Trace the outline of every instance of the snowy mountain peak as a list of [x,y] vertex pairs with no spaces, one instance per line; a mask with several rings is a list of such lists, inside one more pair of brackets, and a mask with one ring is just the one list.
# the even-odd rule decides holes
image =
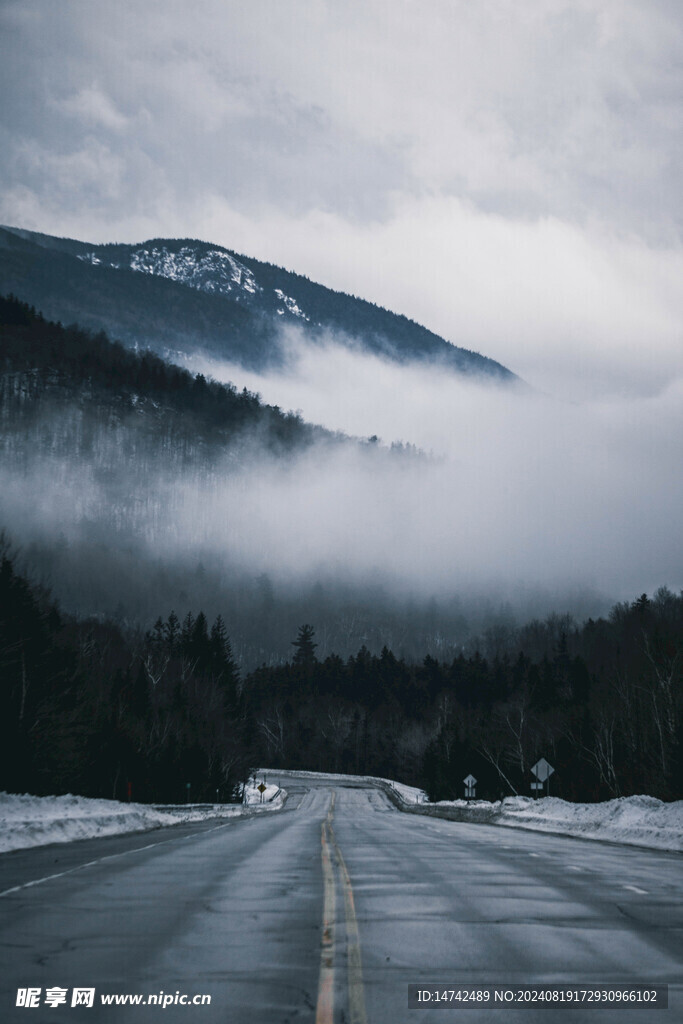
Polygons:
[[[184,246],[178,250],[172,250],[165,246],[157,247],[150,248],[140,247],[130,253],[128,268],[134,271],[167,278],[205,292],[236,296],[241,291],[252,297],[262,290],[258,285],[252,272],[229,253],[216,249],[210,249],[203,253],[190,246]],[[101,254],[92,251],[81,258],[95,265],[102,264]],[[109,265],[117,269],[122,269],[122,263],[113,261]]]
[[370,351],[400,362],[433,360],[459,374],[485,377],[511,383],[518,379],[504,366],[476,352],[455,345],[420,324],[369,301],[327,287],[286,269],[198,239],[156,238],[137,243],[94,244],[73,239],[62,239],[18,228],[0,228],[0,284],[6,292],[23,295],[54,319],[72,318],[76,310],[85,326],[98,330],[102,328],[128,345],[149,347],[164,352],[214,351],[252,368],[281,360],[284,336],[280,325],[290,323],[316,344],[327,330]]
[[103,249],[94,250],[82,255],[78,258],[95,266],[105,265],[117,269],[128,269],[133,271],[167,278],[191,288],[212,294],[226,295],[237,301],[241,299],[253,300],[260,296],[262,303],[280,316],[288,315],[310,322],[310,318],[300,307],[296,300],[279,288],[265,290],[257,281],[254,273],[231,253],[215,248],[204,249],[189,244],[176,249],[163,245],[139,246],[127,252],[124,258],[107,258]]

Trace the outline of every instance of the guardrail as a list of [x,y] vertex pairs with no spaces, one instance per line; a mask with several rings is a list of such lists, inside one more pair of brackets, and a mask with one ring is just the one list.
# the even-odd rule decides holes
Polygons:
[[498,812],[489,806],[477,806],[476,802],[464,807],[450,807],[427,803],[412,803],[404,800],[395,788],[381,780],[377,780],[378,788],[382,789],[394,805],[403,812],[456,821],[482,823],[495,821]]

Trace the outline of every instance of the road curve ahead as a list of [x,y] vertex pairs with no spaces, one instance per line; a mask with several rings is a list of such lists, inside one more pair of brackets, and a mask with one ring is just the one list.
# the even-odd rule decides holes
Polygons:
[[[683,1021],[683,859],[677,855],[491,826],[456,823],[400,813],[376,789],[287,777],[289,798],[285,811],[250,819],[179,827],[138,835],[61,845],[0,855],[0,1020],[152,1022],[370,1024],[462,1021],[526,1022],[559,1020],[567,1022],[617,1021]],[[669,1010],[623,1009],[618,1016],[589,1006],[562,1008],[408,1009],[408,983],[466,989],[478,986],[561,983],[583,988],[605,983],[669,985]],[[93,1005],[70,1006],[75,989],[95,989]],[[140,997],[147,1004],[103,1005],[103,997]],[[40,989],[32,1005],[17,1006],[17,990]],[[183,999],[211,996],[210,1005],[183,1004]],[[57,1005],[45,1004],[48,991]]]

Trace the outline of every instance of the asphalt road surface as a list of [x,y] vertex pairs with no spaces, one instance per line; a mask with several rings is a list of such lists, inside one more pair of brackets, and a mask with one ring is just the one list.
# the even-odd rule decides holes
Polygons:
[[[284,811],[240,821],[215,821],[128,836],[64,844],[0,855],[0,1021],[48,1021],[197,1022],[356,1024],[518,1022],[683,1022],[683,858],[677,855],[493,826],[458,823],[399,813],[378,790],[287,778],[288,802]],[[470,991],[477,986],[564,983],[583,989],[601,983],[669,985],[669,1010],[557,1007],[408,1009],[408,983]],[[141,996],[148,1005],[102,1005],[102,996]],[[36,1005],[16,1006],[19,989],[40,989]],[[95,990],[92,1007],[86,1001],[71,1008],[74,988]],[[210,1005],[181,1004],[181,1000],[210,995]],[[45,1004],[46,992],[55,992],[56,1005]]]

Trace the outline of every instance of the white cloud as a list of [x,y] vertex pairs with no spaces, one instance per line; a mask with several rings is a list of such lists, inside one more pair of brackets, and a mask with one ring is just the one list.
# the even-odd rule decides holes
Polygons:
[[454,198],[396,202],[392,218],[382,225],[351,223],[336,215],[317,211],[295,221],[269,210],[258,223],[237,214],[214,196],[196,218],[204,238],[211,231],[231,240],[232,248],[295,268],[311,278],[374,301],[414,319],[457,344],[497,358],[535,386],[572,399],[603,394],[636,394],[657,391],[683,370],[683,298],[679,285],[683,272],[683,251],[676,247],[655,249],[636,237],[620,237],[595,224],[583,228],[556,219],[516,220],[483,212]]
[[[140,148],[172,175],[172,153],[177,161],[176,190],[213,188],[238,210],[251,213],[263,203],[276,207],[321,208],[367,219],[373,207],[381,218],[387,192],[452,195],[492,211],[579,220],[596,215],[654,238],[666,237],[680,221],[680,197],[675,171],[680,154],[680,9],[664,0],[539,0],[522,8],[513,0],[474,4],[466,0],[429,0],[425,3],[295,0],[247,5],[231,0],[208,0],[200,6],[120,3],[113,7],[68,0],[57,6],[22,0],[30,18],[9,2],[1,12],[7,31],[5,117],[20,109],[30,117],[16,121],[22,133],[51,134],[38,105],[57,102],[86,128],[94,121],[126,133],[129,152]],[[72,124],[59,133],[62,143],[79,145]],[[186,177],[186,150],[194,159],[192,179]],[[146,126],[138,115],[144,109],[152,116]]]
[[544,0],[522,5],[515,1],[427,0],[421,3],[262,0],[258,5],[212,0],[199,5],[120,2],[115,6],[72,0],[55,5],[23,0],[0,9],[4,33],[0,211],[3,220],[34,229],[102,241],[178,235],[200,237],[276,262],[409,315],[455,342],[497,358],[541,387],[579,397],[590,392],[656,390],[681,368],[680,241],[681,71],[677,57],[683,32],[680,6],[667,0]]
[[[434,580],[460,571],[593,578],[606,587],[635,592],[666,581],[667,566],[680,565],[680,543],[673,528],[680,515],[680,381],[683,376],[680,211],[681,4],[664,0],[491,0],[430,0],[408,3],[380,0],[207,1],[201,5],[24,1],[0,7],[4,35],[0,213],[3,222],[100,241],[166,236],[201,237],[280,264],[413,317],[454,342],[498,359],[538,388],[578,403],[517,399],[454,385],[440,376],[402,371],[331,348],[303,353],[295,376],[257,379],[233,368],[232,374],[281,404],[347,429],[423,443],[446,460],[416,480],[368,475],[364,468],[309,464],[310,477],[246,476],[241,504],[224,497],[253,557],[269,548],[345,560],[351,537],[361,537],[358,559]],[[315,530],[322,519],[333,533]]]
[[[188,488],[184,499],[187,522],[199,523],[210,547],[232,549],[238,537],[240,559],[284,577],[334,572],[358,582],[373,573],[424,595],[453,592],[462,587],[512,593],[521,586],[541,586],[561,591],[588,584],[616,597],[628,597],[663,584],[683,585],[683,549],[677,524],[683,496],[678,440],[683,432],[683,375],[657,396],[601,399],[572,404],[507,388],[479,386],[428,367],[404,367],[339,346],[331,338],[323,349],[305,345],[292,332],[286,369],[248,376],[247,383],[270,401],[301,410],[308,417],[365,437],[377,433],[387,442],[410,439],[433,453],[431,461],[390,460],[317,450],[301,459],[295,469],[258,462],[244,470],[237,485],[229,479],[210,500]],[[221,379],[246,379],[242,370],[208,361],[192,365]]]
[[122,130],[128,125],[128,120],[116,107],[110,98],[100,90],[98,86],[94,84],[60,101],[55,101],[54,106],[72,117],[80,119],[86,126],[100,126],[117,132]]

